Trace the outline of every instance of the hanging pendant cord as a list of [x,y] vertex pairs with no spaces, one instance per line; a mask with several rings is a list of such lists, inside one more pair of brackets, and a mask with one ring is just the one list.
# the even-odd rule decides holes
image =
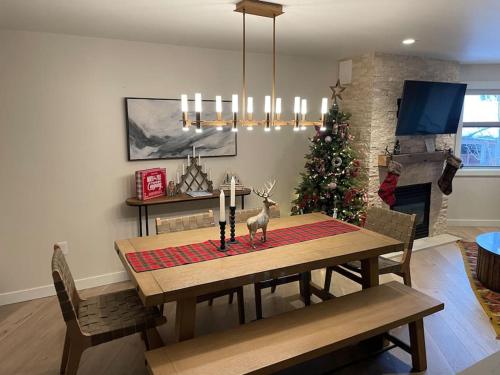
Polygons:
[[272,87],[271,108],[271,119],[272,123],[274,123],[275,111],[275,91],[276,69],[276,36],[275,25],[276,17],[277,16],[273,15],[273,66]]
[[246,75],[245,77],[246,69],[246,26],[245,22],[246,14],[245,9],[243,9],[243,81],[242,102],[242,115],[240,116],[245,122],[246,118],[246,99],[247,101],[246,94],[247,96],[246,89]]

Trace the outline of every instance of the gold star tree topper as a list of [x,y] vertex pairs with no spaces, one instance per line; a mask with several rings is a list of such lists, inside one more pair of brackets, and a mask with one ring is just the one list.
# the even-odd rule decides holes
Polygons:
[[330,86],[330,88],[332,91],[332,95],[331,99],[335,102],[333,103],[337,103],[337,99],[343,100],[342,99],[342,93],[345,89],[345,87],[341,86],[340,81],[338,78],[336,85],[334,86]]

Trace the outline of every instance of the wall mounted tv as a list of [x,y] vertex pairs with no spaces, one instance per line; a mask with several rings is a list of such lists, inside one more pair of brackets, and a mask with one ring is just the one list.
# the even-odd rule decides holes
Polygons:
[[459,123],[467,84],[405,80],[404,84],[403,94],[398,113],[398,119],[396,131],[396,135],[418,135],[441,134],[455,134]]

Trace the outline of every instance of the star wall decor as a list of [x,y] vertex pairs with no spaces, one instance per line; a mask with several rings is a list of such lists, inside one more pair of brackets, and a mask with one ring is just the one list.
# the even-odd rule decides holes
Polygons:
[[334,86],[330,86],[330,88],[332,91],[332,96],[331,98],[336,104],[338,99],[342,100],[342,93],[346,88],[342,86],[341,87],[340,81],[338,78],[336,85]]

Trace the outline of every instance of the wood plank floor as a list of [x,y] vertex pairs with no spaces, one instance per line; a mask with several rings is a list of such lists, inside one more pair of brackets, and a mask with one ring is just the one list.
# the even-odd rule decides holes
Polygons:
[[[496,340],[494,332],[487,318],[469,286],[460,253],[454,243],[414,253],[411,262],[413,282],[415,288],[445,302],[445,310],[425,319],[427,351],[429,368],[426,374],[455,374],[496,352],[500,351],[500,340]],[[58,374],[65,327],[55,296],[41,299],[0,307],[0,374]],[[147,374],[144,365],[144,347],[137,334],[130,337],[89,349],[83,355],[79,374]],[[335,374],[405,374],[411,371],[409,355],[399,349],[395,349],[368,360],[362,361],[336,371]],[[237,314],[236,303],[228,306],[226,298],[218,298],[211,307],[204,303],[197,306],[197,335],[237,326]],[[298,297],[298,287],[295,283],[279,287],[275,294],[264,290],[263,299],[265,316],[303,307]],[[360,289],[357,285],[338,275],[334,275],[332,293],[339,295]],[[174,304],[168,304],[165,309],[169,322],[159,330],[166,343],[173,341]],[[472,241],[477,234],[500,228],[467,228],[453,227],[448,232]],[[82,291],[84,296],[112,291],[129,287],[128,282]],[[247,286],[245,292],[247,319],[254,319],[253,287]],[[315,271],[312,276],[315,282],[321,283],[325,274],[321,271]],[[401,328],[394,332],[397,336],[407,339],[407,329]],[[381,278],[382,282],[399,278],[386,275]]]

